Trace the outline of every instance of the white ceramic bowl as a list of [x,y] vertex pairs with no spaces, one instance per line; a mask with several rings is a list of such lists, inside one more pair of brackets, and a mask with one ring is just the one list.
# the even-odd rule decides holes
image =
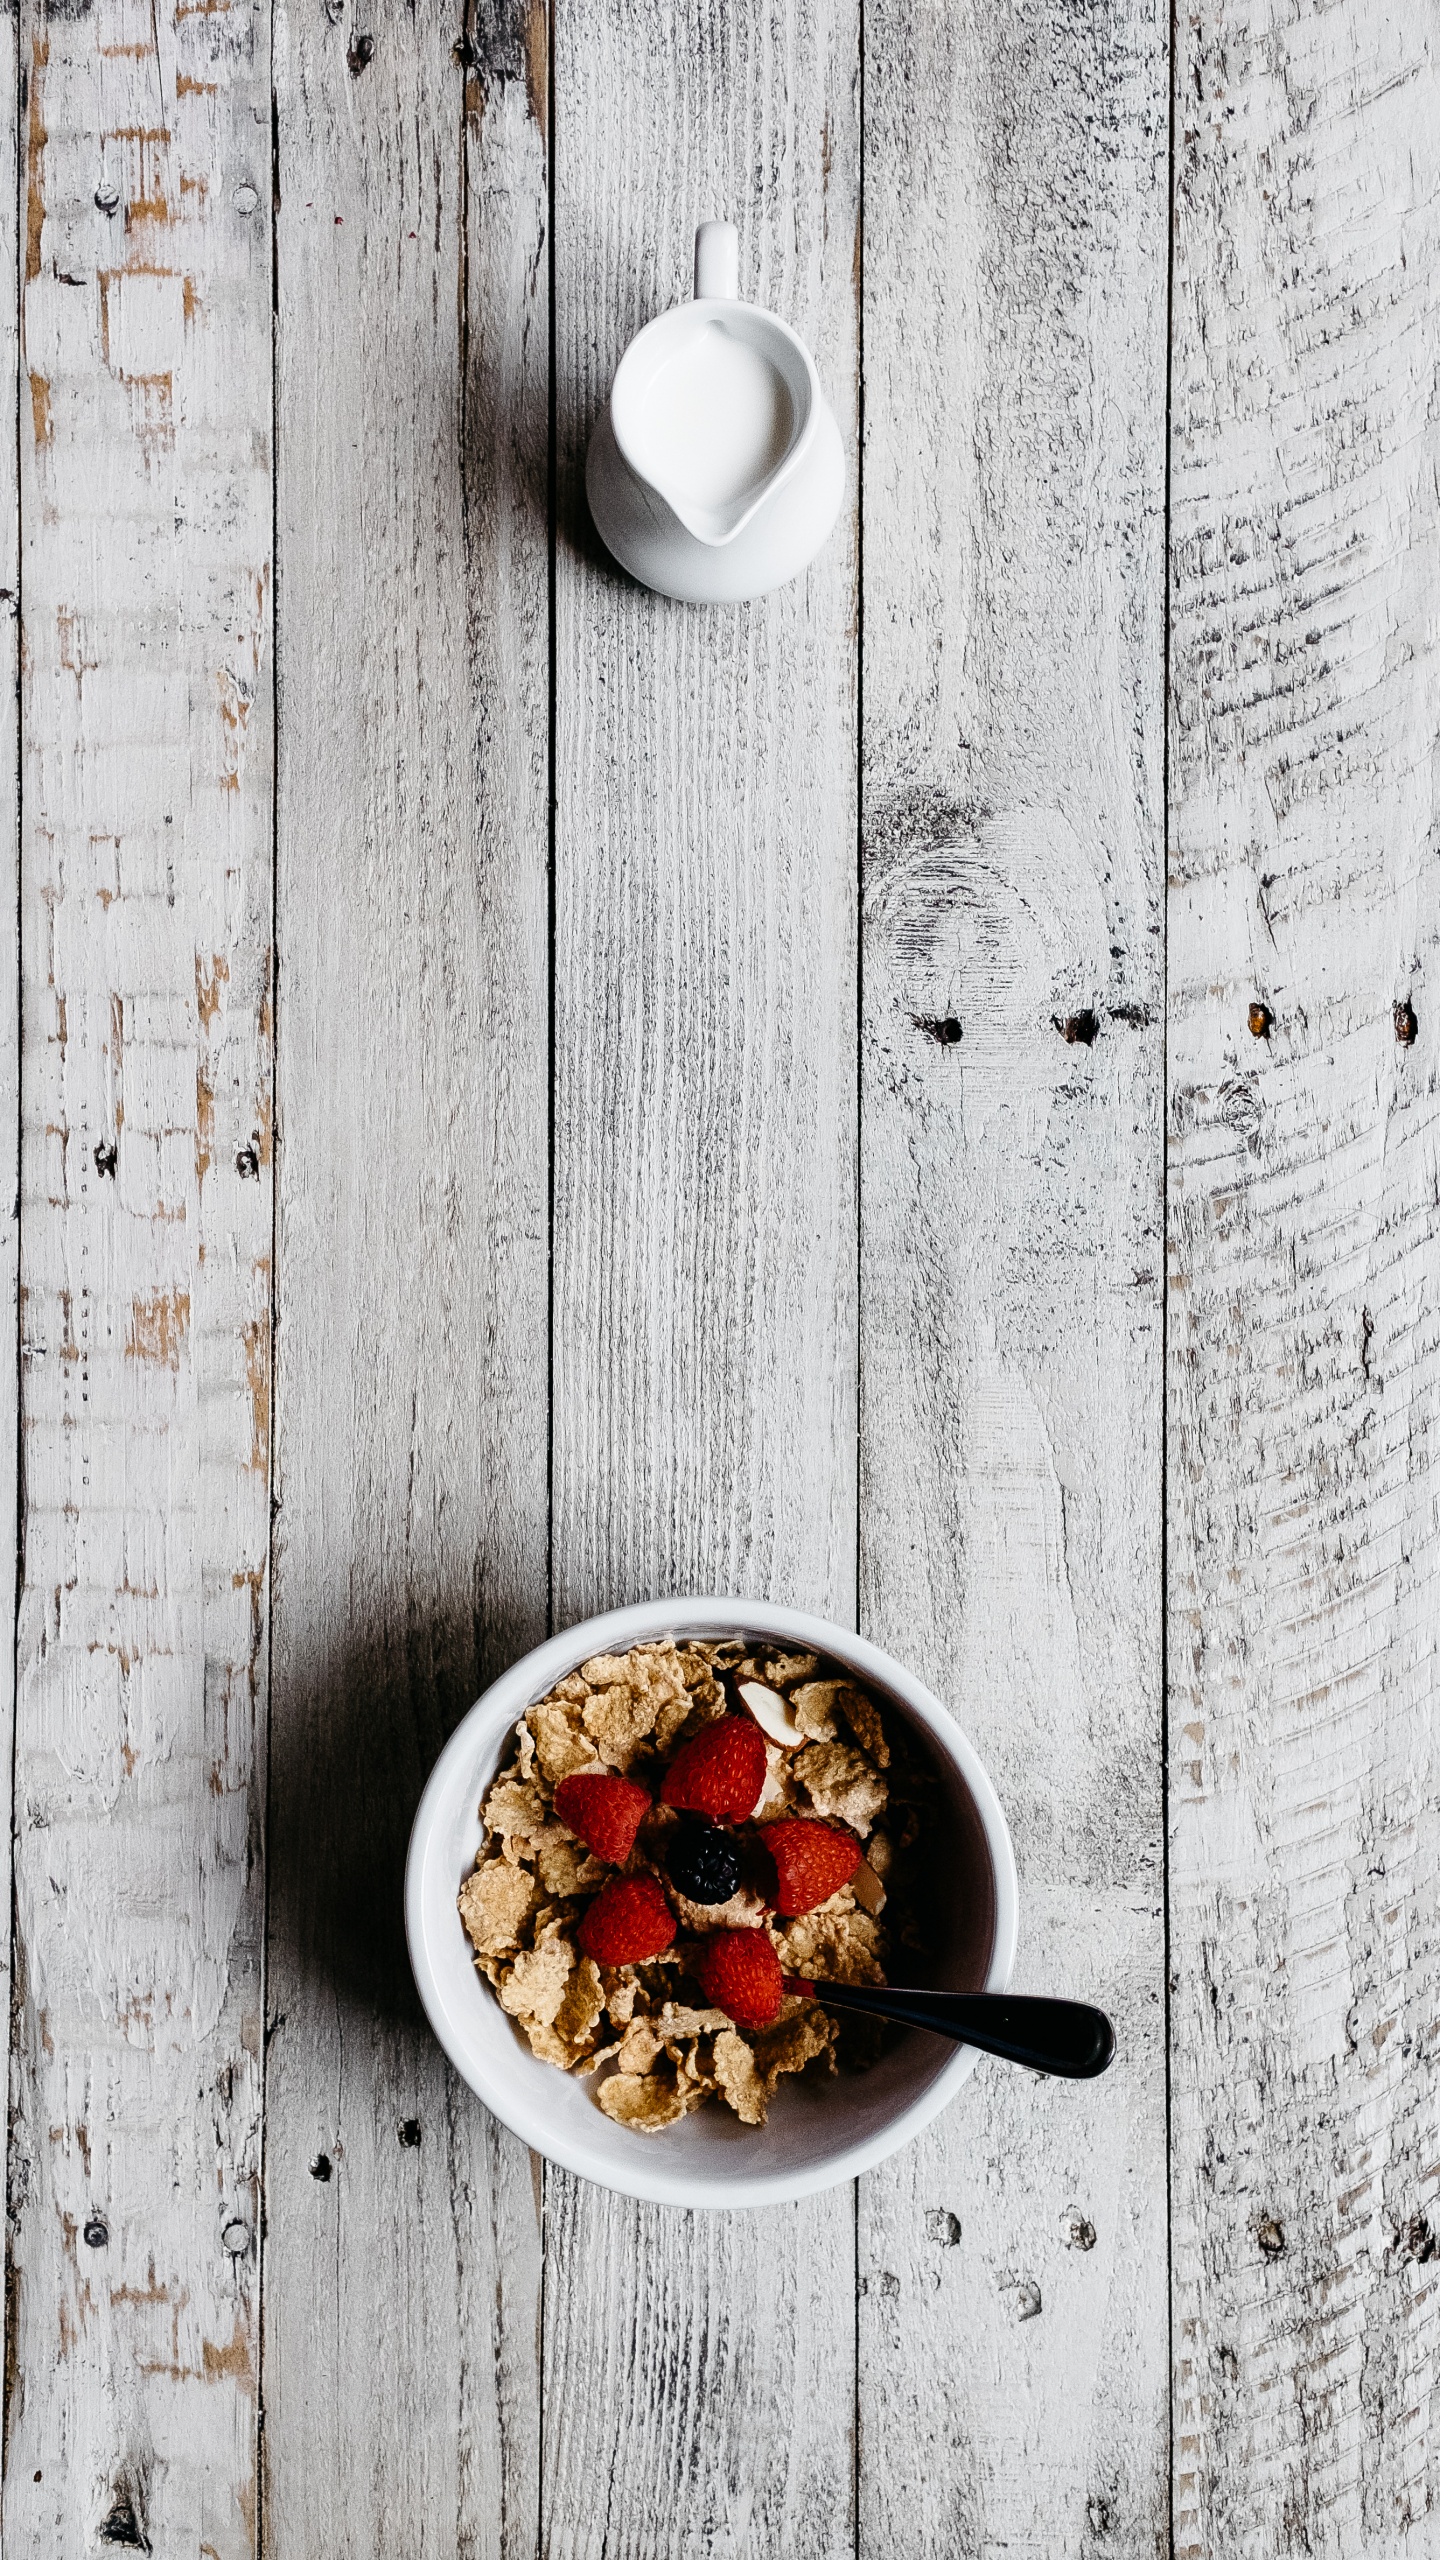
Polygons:
[[871,2071],[814,2083],[781,2082],[764,2128],[745,2128],[725,2106],[711,2103],[662,2132],[647,2136],[612,2123],[595,2103],[594,2083],[539,2061],[474,1965],[455,1901],[481,1841],[480,1800],[507,1752],[518,1717],[582,1660],[661,1636],[748,1636],[827,1654],[872,1686],[918,1735],[942,1781],[949,1830],[946,1869],[956,1879],[947,1942],[922,1978],[940,1988],[1004,1990],[1009,1984],[1017,1934],[1017,1879],[1008,1828],[985,1768],[939,1700],[889,1655],[837,1625],[758,1602],[717,1597],[643,1603],[595,1618],[546,1641],[505,1673],[465,1716],[434,1767],[415,1816],[406,1868],[406,1926],[412,1966],[426,2012],[452,2064],[495,2114],[528,2145],[581,2176],[638,2198],[687,2207],[726,2208],[780,2203],[849,2179],[899,2148],[947,2105],[975,2065],[975,2052],[919,2030],[907,2032]]

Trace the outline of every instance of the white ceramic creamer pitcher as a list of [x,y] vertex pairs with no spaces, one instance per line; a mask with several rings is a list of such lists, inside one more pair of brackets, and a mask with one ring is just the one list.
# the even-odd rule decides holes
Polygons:
[[592,517],[610,552],[635,578],[660,593],[691,602],[732,603],[764,593],[797,575],[816,554],[835,524],[844,489],[844,449],[811,356],[797,334],[775,315],[738,299],[738,235],[731,222],[707,221],[696,232],[695,297],[648,323],[626,350],[588,448],[586,482]]

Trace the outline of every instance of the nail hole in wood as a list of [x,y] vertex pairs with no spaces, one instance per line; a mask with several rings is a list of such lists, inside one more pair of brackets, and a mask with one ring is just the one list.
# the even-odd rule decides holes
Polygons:
[[91,2217],[85,2224],[83,2234],[86,2245],[93,2249],[99,2249],[108,2245],[109,2235],[108,2227],[104,2219],[97,2215]]
[[1400,1000],[1394,1006],[1394,1024],[1396,1041],[1405,1046],[1412,1045],[1417,1035],[1419,1021],[1409,1000]]
[[352,77],[358,77],[373,59],[375,47],[373,34],[363,33],[355,36],[347,50],[347,61]]
[[236,1162],[237,1172],[242,1179],[257,1179],[259,1172],[259,1160],[257,1150],[252,1146],[246,1146],[237,1153]]
[[1088,2253],[1097,2244],[1094,2223],[1078,2211],[1073,2211],[1066,2217],[1063,2234],[1065,2246]]
[[1095,1042],[1100,1026],[1098,1016],[1093,1009],[1085,1008],[1068,1017],[1052,1017],[1055,1027],[1068,1044],[1090,1046]]
[[1285,2238],[1283,2227],[1273,2217],[1267,2216],[1261,2219],[1257,2226],[1256,2235],[1258,2245],[1262,2253],[1268,2257],[1275,2258],[1284,2252]]
[[944,1046],[956,1045],[962,1040],[963,1030],[960,1021],[954,1017],[936,1018],[932,1017],[912,1016],[915,1027],[939,1045]]
[[1425,2215],[1416,2213],[1397,2235],[1395,2246],[1400,2256],[1422,2264],[1428,2263],[1440,2256],[1440,2242]]
[[310,2176],[321,2183],[330,2182],[333,2173],[331,2160],[328,2155],[321,2153],[314,2158],[310,2165]]
[[115,1178],[118,1159],[118,1150],[113,1142],[99,1141],[94,1150],[94,1160],[97,1172],[102,1178]]
[[421,2140],[421,2126],[419,2121],[413,2118],[402,2121],[398,2128],[398,2138],[403,2147],[419,2147]]
[[1248,1014],[1248,1026],[1253,1037],[1260,1038],[1268,1038],[1272,1027],[1273,1017],[1271,1010],[1263,1002],[1255,1001],[1250,1004]]
[[962,2235],[961,2225],[958,2218],[952,2211],[941,2208],[928,2211],[926,2217],[926,2228],[928,2237],[942,2247],[952,2247],[960,2242]]

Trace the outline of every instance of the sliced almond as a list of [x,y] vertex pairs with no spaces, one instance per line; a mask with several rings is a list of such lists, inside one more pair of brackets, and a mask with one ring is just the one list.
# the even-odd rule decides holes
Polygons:
[[767,1685],[755,1679],[742,1679],[737,1682],[738,1695],[763,1731],[776,1743],[788,1749],[798,1746],[804,1738],[799,1725],[786,1699]]
[[851,1889],[859,1903],[872,1916],[878,1916],[885,1906],[887,1897],[881,1881],[867,1861],[862,1860],[850,1880]]

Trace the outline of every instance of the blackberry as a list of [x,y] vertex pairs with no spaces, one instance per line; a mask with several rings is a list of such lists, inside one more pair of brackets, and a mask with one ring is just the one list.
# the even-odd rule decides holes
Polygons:
[[687,1827],[680,1831],[670,1850],[667,1863],[669,1877],[678,1892],[700,1905],[713,1906],[729,1901],[740,1883],[740,1855],[734,1840],[718,1828]]

